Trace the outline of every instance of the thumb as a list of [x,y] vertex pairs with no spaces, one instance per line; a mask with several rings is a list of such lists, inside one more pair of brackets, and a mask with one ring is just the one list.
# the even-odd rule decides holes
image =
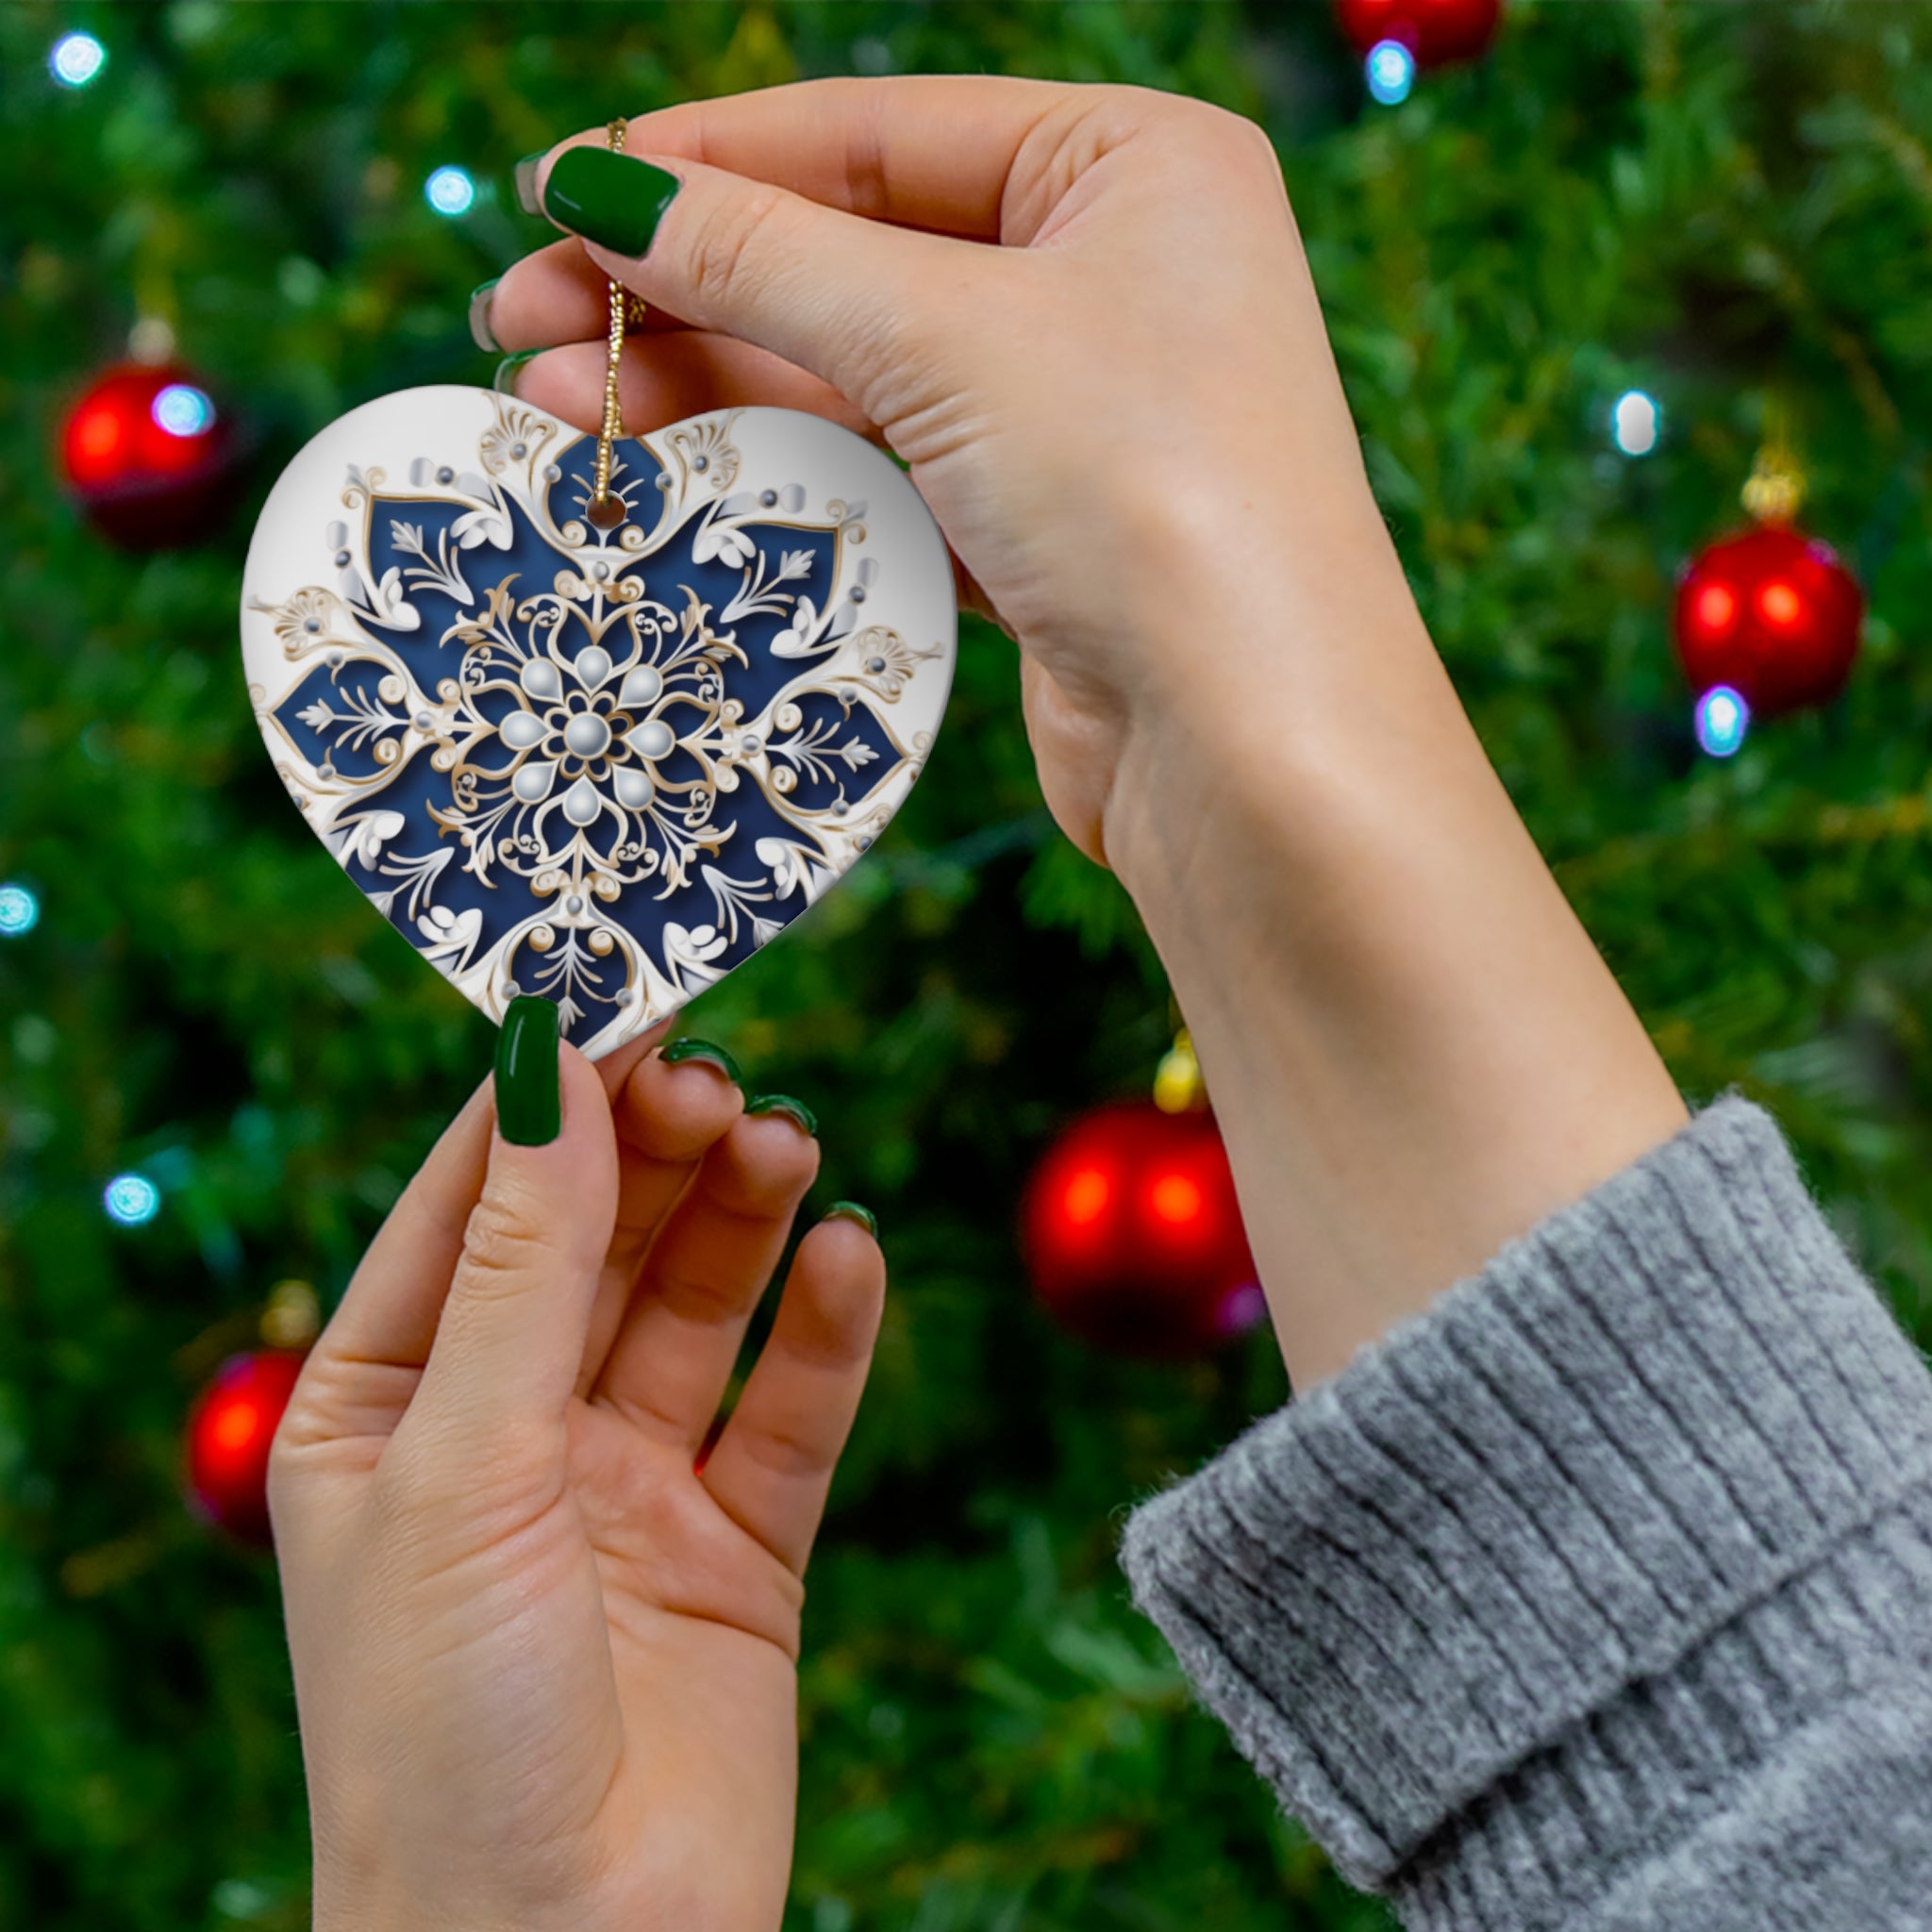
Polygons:
[[[564,146],[538,171],[529,190],[537,210],[581,239],[604,273],[694,327],[717,331],[766,349],[830,383],[881,425],[918,406],[900,391],[950,325],[969,269],[982,275],[993,251],[941,237],[888,225],[821,205],[786,190],[679,157],[657,160],[588,143]],[[984,315],[983,286],[974,307]]]
[[525,996],[511,1002],[499,1039],[494,1087],[496,1119],[482,1193],[467,1223],[461,1250],[411,1411],[421,1411],[417,1425],[474,1441],[520,1424],[559,1422],[578,1377],[596,1286],[612,1235],[618,1198],[618,1157],[608,1104],[596,1068],[575,1049],[558,1043],[557,1008],[547,999]]

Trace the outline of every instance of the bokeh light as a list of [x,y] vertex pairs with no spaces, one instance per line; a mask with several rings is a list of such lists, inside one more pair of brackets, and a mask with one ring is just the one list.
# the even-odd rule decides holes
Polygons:
[[428,176],[425,186],[425,195],[431,208],[442,216],[454,218],[469,211],[476,198],[475,185],[468,172],[457,166],[441,166]]
[[1066,1222],[1073,1226],[1087,1226],[1096,1223],[1107,1208],[1112,1193],[1110,1179],[1107,1173],[1097,1168],[1088,1167],[1077,1171],[1068,1179],[1062,1203]]
[[1611,434],[1616,446],[1624,456],[1639,457],[1648,454],[1656,448],[1661,433],[1662,412],[1656,400],[1642,391],[1633,389],[1621,395],[1612,408]]
[[141,1226],[151,1221],[159,1209],[161,1198],[158,1187],[144,1175],[129,1173],[115,1176],[104,1191],[103,1204],[109,1218],[123,1226]]
[[0,938],[18,938],[31,931],[40,920],[40,903],[34,892],[25,886],[10,882],[0,886]]
[[1206,1205],[1202,1189],[1189,1174],[1170,1172],[1155,1178],[1148,1191],[1147,1206],[1156,1220],[1170,1226],[1185,1227],[1199,1220]]
[[215,407],[206,392],[192,385],[176,383],[163,388],[156,396],[151,408],[152,419],[162,430],[174,436],[187,438],[202,434],[211,427],[215,419]]
[[1416,60],[1410,49],[1399,41],[1391,39],[1378,42],[1366,57],[1365,75],[1368,91],[1375,101],[1386,106],[1398,105],[1408,97],[1416,75]]
[[1695,729],[1698,743],[1707,754],[1722,759],[1735,755],[1743,743],[1750,724],[1750,708],[1743,695],[1730,686],[1718,685],[1706,691],[1696,702]]
[[96,38],[85,32],[71,32],[56,42],[48,57],[49,71],[57,81],[66,87],[75,89],[85,87],[97,77],[106,64],[106,49]]

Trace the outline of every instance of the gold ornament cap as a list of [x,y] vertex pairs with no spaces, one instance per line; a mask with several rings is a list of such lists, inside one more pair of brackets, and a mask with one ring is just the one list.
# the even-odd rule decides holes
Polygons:
[[1176,1033],[1173,1045],[1163,1057],[1157,1071],[1152,1093],[1157,1106],[1164,1112],[1176,1114],[1202,1108],[1207,1105],[1205,1085],[1189,1030],[1184,1025]]
[[304,1350],[315,1341],[321,1327],[319,1296],[313,1286],[305,1280],[290,1278],[276,1283],[270,1292],[258,1327],[263,1342],[274,1349]]
[[1740,493],[1744,510],[1756,522],[1786,525],[1795,520],[1805,501],[1807,485],[1803,468],[1790,434],[1786,408],[1774,400],[1766,406],[1764,435],[1750,475]]

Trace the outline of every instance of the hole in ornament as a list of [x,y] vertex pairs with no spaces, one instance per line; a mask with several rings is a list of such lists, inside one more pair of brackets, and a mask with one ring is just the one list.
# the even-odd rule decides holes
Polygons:
[[593,527],[608,531],[625,523],[627,512],[625,504],[612,494],[602,497],[592,497],[586,510],[586,519]]

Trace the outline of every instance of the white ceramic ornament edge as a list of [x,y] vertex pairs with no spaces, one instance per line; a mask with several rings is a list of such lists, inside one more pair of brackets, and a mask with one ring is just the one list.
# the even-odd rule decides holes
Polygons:
[[949,556],[924,501],[889,458],[843,427],[801,412],[756,407],[703,414],[619,443],[612,485],[631,514],[608,532],[584,519],[596,439],[496,391],[439,385],[376,398],[325,426],[288,465],[262,508],[243,572],[241,641],[250,696],[271,759],[313,831],[382,913],[472,1002],[496,1021],[519,991],[556,999],[565,1036],[594,1058],[637,1036],[731,971],[834,885],[878,837],[924,767],[951,689],[958,621]]

